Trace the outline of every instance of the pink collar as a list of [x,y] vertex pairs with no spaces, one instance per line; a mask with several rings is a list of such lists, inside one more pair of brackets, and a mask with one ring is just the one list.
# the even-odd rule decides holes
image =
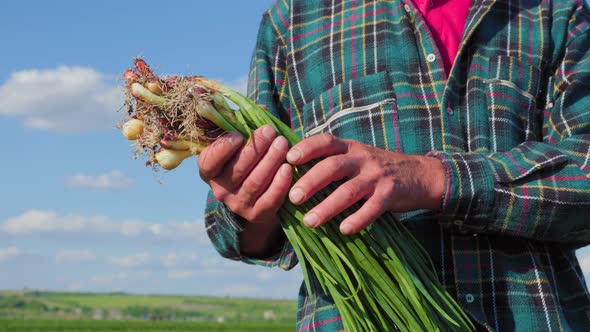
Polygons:
[[469,8],[471,4],[471,0],[409,0],[413,2],[424,18],[431,32],[444,61],[445,70],[448,75],[456,57],[462,37],[465,24]]

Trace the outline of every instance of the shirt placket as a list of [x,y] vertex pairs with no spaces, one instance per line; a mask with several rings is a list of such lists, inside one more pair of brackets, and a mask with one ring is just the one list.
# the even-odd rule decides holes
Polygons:
[[[423,98],[428,98],[435,95],[437,107],[429,107],[433,113],[433,119],[440,115],[441,119],[436,121],[440,123],[440,137],[435,138],[435,140],[440,140],[440,146],[443,148],[451,143],[447,138],[452,131],[451,128],[458,124],[451,124],[448,112],[441,112],[444,108],[444,95],[447,78],[443,58],[436,42],[425,19],[415,4],[419,4],[426,14],[433,4],[432,0],[413,0],[402,1],[403,7],[409,19],[413,31],[418,53],[420,67],[419,71],[423,79],[422,90]],[[426,81],[426,76],[430,82]]]
[[[441,81],[446,82],[446,75],[442,56],[440,51],[425,20],[420,11],[412,1],[406,0],[404,3],[404,9],[409,16],[411,22],[415,32],[417,42],[421,42],[419,49],[423,51],[422,58],[423,69],[426,70],[430,69],[431,74],[434,81]],[[426,12],[429,10],[434,0],[415,0],[421,8]],[[436,73],[431,70],[436,68],[440,69]]]

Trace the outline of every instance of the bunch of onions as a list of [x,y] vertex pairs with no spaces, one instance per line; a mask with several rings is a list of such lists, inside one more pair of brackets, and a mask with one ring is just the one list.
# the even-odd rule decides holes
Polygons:
[[[422,331],[473,330],[474,326],[466,314],[440,284],[429,256],[403,224],[390,218],[378,221],[356,235],[346,236],[339,231],[339,223],[359,207],[352,207],[323,226],[312,230],[302,223],[304,214],[331,193],[329,188],[320,192],[302,206],[295,206],[286,200],[280,210],[281,225],[299,260],[308,291],[312,289],[310,278],[313,272],[323,290],[332,297],[340,313],[346,331]],[[173,76],[161,78],[154,75],[143,59],[135,59],[135,68],[124,72],[127,92],[126,103],[130,118],[121,128],[126,138],[136,141],[137,151],[149,153],[149,164],[167,169],[174,169],[185,159],[200,152],[217,138],[227,132],[238,132],[248,139],[254,130],[264,125],[270,125],[292,145],[301,141],[288,126],[244,96],[214,81],[201,77],[189,77]],[[311,165],[295,170],[294,181],[300,178]],[[231,100],[239,109],[233,111],[227,103]]]

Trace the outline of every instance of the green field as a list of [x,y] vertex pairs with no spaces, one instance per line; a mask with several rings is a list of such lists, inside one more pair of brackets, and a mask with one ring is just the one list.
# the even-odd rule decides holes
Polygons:
[[287,300],[274,300],[185,296],[138,295],[119,293],[102,294],[29,291],[0,291],[0,331],[154,331],[294,331],[296,302]]
[[86,331],[95,331],[108,332],[115,331],[156,332],[195,331],[210,332],[219,332],[223,331],[232,332],[270,332],[293,331],[295,325],[286,323],[245,322],[239,323],[183,322],[163,321],[152,322],[138,321],[105,321],[83,320],[32,320],[0,319],[0,332],[12,332],[17,331],[28,332],[43,331],[41,332]]

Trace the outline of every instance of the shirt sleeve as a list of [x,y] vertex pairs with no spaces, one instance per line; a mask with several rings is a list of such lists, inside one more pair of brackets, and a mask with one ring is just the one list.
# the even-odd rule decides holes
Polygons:
[[[266,106],[268,111],[286,122],[288,118],[286,110],[288,106],[287,81],[284,43],[281,38],[280,26],[276,24],[278,19],[285,16],[283,5],[278,4],[265,13],[260,24],[256,45],[252,59],[248,81],[248,97],[260,105]],[[263,259],[248,257],[240,252],[239,234],[243,231],[247,221],[233,212],[214,198],[213,194],[209,192],[205,215],[205,221],[208,235],[217,251],[224,257],[245,262],[246,263],[274,267],[279,267],[286,270],[293,268],[297,263],[292,247],[287,241],[274,253],[269,253],[269,257]]]
[[490,232],[544,241],[551,241],[578,247],[590,243],[590,33],[587,10],[581,14],[584,18],[572,19],[564,46],[552,67],[556,70],[550,79],[547,104],[543,116],[543,140],[539,142],[527,141],[508,151],[489,154],[433,152],[429,154],[440,159],[446,170],[446,192],[443,198],[441,222],[468,233]]

